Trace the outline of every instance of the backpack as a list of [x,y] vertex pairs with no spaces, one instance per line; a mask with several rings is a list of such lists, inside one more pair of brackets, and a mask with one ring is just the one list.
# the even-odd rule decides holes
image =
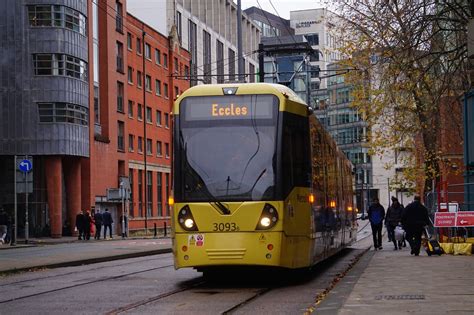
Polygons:
[[379,224],[382,222],[383,218],[381,209],[377,207],[378,208],[373,209],[371,212],[370,222],[374,224]]

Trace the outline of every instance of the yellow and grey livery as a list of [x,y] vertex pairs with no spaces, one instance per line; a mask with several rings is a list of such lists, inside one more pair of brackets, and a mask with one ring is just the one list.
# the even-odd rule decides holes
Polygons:
[[309,267],[335,253],[352,242],[356,235],[355,217],[353,202],[351,164],[319,123],[308,107],[293,91],[282,85],[261,83],[243,84],[203,85],[190,88],[177,99],[174,106],[173,183],[174,202],[172,224],[173,250],[176,268],[193,267],[204,271],[230,266],[263,266],[293,269]]

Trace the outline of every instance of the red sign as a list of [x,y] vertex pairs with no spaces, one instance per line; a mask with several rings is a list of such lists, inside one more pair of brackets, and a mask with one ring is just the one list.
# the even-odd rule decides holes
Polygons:
[[457,211],[456,222],[456,226],[461,227],[467,227],[474,226],[474,211],[459,211],[458,213]]
[[434,226],[437,227],[452,227],[456,226],[456,213],[448,212],[436,212],[435,215]]

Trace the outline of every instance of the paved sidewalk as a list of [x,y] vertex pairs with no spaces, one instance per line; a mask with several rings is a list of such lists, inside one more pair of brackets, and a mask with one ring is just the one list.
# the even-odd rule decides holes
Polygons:
[[409,247],[394,252],[392,244],[387,242],[384,236],[384,249],[380,251],[369,251],[354,267],[341,282],[336,285],[321,304],[316,307],[315,314],[438,314],[474,314],[474,256],[456,256],[448,255],[428,257],[424,252],[417,257],[411,256]]
[[26,245],[19,239],[17,247],[12,247],[8,245],[0,245],[0,272],[24,271],[25,270],[39,268],[49,268],[80,265],[142,256],[171,252],[171,240],[168,238],[139,238],[123,239],[119,238],[115,239],[80,241],[72,237],[65,237],[60,239],[53,239],[49,238],[39,239],[33,239]]

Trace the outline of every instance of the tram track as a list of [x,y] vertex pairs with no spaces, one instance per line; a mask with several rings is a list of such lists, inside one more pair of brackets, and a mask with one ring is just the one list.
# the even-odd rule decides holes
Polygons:
[[[6,283],[9,285],[14,285],[43,280],[48,280],[61,277],[77,274],[78,273],[77,269],[76,271],[72,271],[70,272],[40,277],[16,281]],[[88,270],[89,272],[93,271],[97,271],[110,268],[110,266],[98,266],[100,267],[96,267],[90,268]],[[114,264],[113,267],[117,267],[126,266],[130,264],[128,261],[121,264]],[[147,261],[160,260],[162,259],[160,258],[156,258],[152,259],[146,259]],[[39,270],[50,270],[47,268],[42,268]]]
[[102,278],[99,278],[94,280],[86,281],[81,283],[68,286],[64,286],[54,289],[44,291],[13,298],[8,299],[0,301],[0,305],[11,302],[30,298],[39,296],[56,292],[64,290],[72,289],[92,284],[100,282],[109,281],[118,279],[138,274],[162,269],[171,267],[175,267],[172,263],[171,265],[167,265],[158,267],[145,269],[146,270],[141,270],[124,274]]

